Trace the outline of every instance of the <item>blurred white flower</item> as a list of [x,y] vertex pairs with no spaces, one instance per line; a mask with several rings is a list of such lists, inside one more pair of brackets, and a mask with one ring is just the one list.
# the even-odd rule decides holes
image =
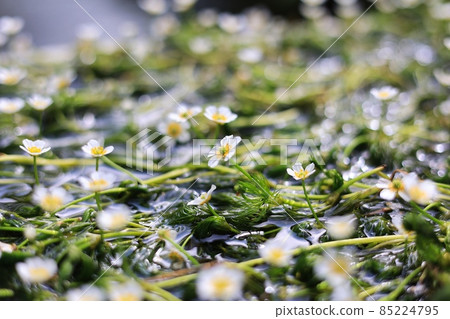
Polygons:
[[352,301],[357,300],[357,299],[354,293],[351,285],[349,280],[348,280],[338,285],[333,287],[333,291],[330,297],[332,301]]
[[77,28],[76,34],[79,39],[85,41],[92,42],[99,39],[102,34],[102,30],[96,24],[90,23],[85,23],[87,24],[82,24],[79,26]]
[[261,49],[256,47],[252,47],[254,48],[245,48],[240,50],[237,55],[240,60],[244,62],[253,64],[261,61],[263,57],[263,53]]
[[263,260],[269,264],[274,266],[281,267],[288,266],[291,260],[292,256],[290,251],[282,240],[276,238],[267,240],[264,244],[258,251]]
[[450,50],[450,37],[446,37],[448,38],[445,38],[443,42],[446,48]]
[[109,146],[105,148],[96,140],[90,139],[86,145],[82,146],[82,150],[93,157],[101,157],[110,153],[114,150],[114,146]]
[[124,283],[118,283],[114,284],[109,287],[109,294],[110,300],[115,301],[138,301],[142,300],[144,292],[140,285],[133,281],[131,281]]
[[179,12],[183,12],[188,10],[193,7],[197,0],[173,0],[173,7],[174,11]]
[[415,173],[408,173],[403,179],[406,196],[405,200],[411,200],[421,205],[426,205],[432,202],[437,199],[439,195],[438,190],[436,185],[433,181],[429,180],[420,180]]
[[207,203],[210,201],[212,194],[212,193],[216,188],[216,186],[215,185],[211,185],[211,187],[208,192],[202,192],[200,196],[189,202],[187,205],[202,205]]
[[397,88],[389,86],[383,86],[385,87],[377,88],[372,88],[370,91],[370,92],[373,96],[379,100],[389,100],[395,97],[399,92],[399,90]]
[[231,34],[240,32],[244,29],[246,25],[246,21],[244,17],[239,15],[235,15],[227,13],[220,13],[218,19],[218,24],[221,29]]
[[186,105],[180,104],[182,105],[179,105],[176,112],[174,113],[170,113],[169,115],[169,119],[179,122],[185,122],[201,112],[202,111],[201,107],[196,106],[192,107],[187,107]]
[[143,10],[148,13],[152,15],[160,15],[166,13],[168,10],[168,5],[166,0],[139,0],[138,2],[138,6]]
[[391,201],[395,199],[398,195],[404,199],[408,201],[408,197],[405,191],[405,187],[404,184],[403,179],[405,175],[401,173],[398,173],[394,179],[392,181],[383,179],[376,184],[377,187],[383,189],[380,193],[380,197],[386,200]]
[[91,285],[84,285],[79,288],[70,289],[66,294],[66,299],[69,301],[101,301],[105,300],[105,296],[102,290],[99,288],[95,286]]
[[188,130],[190,125],[186,122],[181,122],[173,120],[171,121],[163,122],[158,125],[158,131],[170,137],[183,143],[188,141],[190,139],[190,135]]
[[48,96],[43,96],[38,94],[34,94],[29,98],[27,100],[28,104],[33,108],[40,111],[44,110],[50,106],[53,102],[53,100],[52,98]]
[[237,115],[231,112],[229,108],[225,106],[221,106],[217,108],[216,106],[208,106],[205,110],[205,111],[204,115],[209,119],[219,124],[223,124],[228,123],[234,121],[237,117]]
[[224,137],[221,141],[219,145],[214,146],[212,150],[207,155],[209,159],[208,166],[213,167],[217,166],[221,160],[225,161],[229,161],[234,155],[236,151],[237,144],[241,141],[241,137],[237,136],[238,137],[232,135]]
[[9,86],[18,84],[20,81],[26,77],[27,73],[26,71],[18,68],[0,68],[0,84],[6,85],[10,85]]
[[303,167],[301,163],[295,163],[292,168],[288,168],[286,172],[296,180],[304,180],[314,173],[315,171],[315,167],[314,163],[310,163],[309,166],[308,164],[304,170]]
[[344,216],[337,216],[329,218],[326,224],[326,228],[329,235],[334,239],[343,239],[351,237],[354,233],[356,229],[357,224],[356,219],[353,215],[348,215]]
[[0,112],[2,112],[8,114],[12,114],[17,112],[23,108],[25,104],[24,100],[20,98],[0,98]]
[[127,205],[122,204],[118,204],[113,206],[110,206],[104,210],[99,212],[97,216],[97,225],[101,230],[117,231],[121,230],[126,227],[126,226],[131,220],[131,211]]
[[91,173],[90,178],[82,177],[79,178],[79,181],[82,187],[86,190],[94,192],[99,192],[108,189],[112,187],[116,179],[114,175],[106,173],[101,173],[97,171]]
[[32,241],[36,238],[37,234],[36,228],[33,225],[29,224],[25,226],[24,231],[24,237],[30,241]]
[[213,44],[211,40],[207,38],[203,37],[194,37],[189,43],[189,47],[192,52],[198,54],[205,54],[211,52],[213,48]]
[[58,209],[65,204],[72,200],[72,196],[66,191],[60,187],[54,187],[48,189],[42,186],[37,186],[33,194],[33,202],[38,205],[44,210],[48,212],[52,212]]
[[42,154],[50,150],[52,148],[47,146],[46,142],[45,142],[41,140],[32,141],[28,139],[24,139],[23,141],[23,145],[20,145],[20,148],[32,156],[37,156]]
[[48,92],[51,94],[56,93],[64,89],[69,87],[76,77],[75,73],[71,70],[68,70],[60,74],[52,76],[49,80],[48,87]]
[[204,9],[199,12],[197,16],[197,20],[200,25],[206,28],[214,26],[217,22],[218,16],[217,12],[213,9]]
[[24,25],[24,21],[22,18],[18,17],[2,16],[4,17],[0,17],[0,33],[10,36],[14,35],[20,32],[22,29]]
[[12,253],[15,249],[15,244],[14,246],[10,244],[6,243],[0,241],[0,256],[1,258],[1,253],[3,252]]
[[55,261],[51,259],[45,259],[38,257],[33,257],[25,260],[25,262],[21,262],[16,264],[16,270],[22,280],[26,283],[41,283],[45,282],[49,280],[56,275],[58,269],[57,265]]
[[353,272],[352,266],[352,260],[348,257],[333,250],[327,250],[322,257],[318,258],[314,266],[315,271],[318,277],[326,280],[334,287],[338,286],[345,283],[350,277]]
[[202,300],[235,300],[240,298],[242,294],[242,290],[245,278],[244,272],[239,269],[227,267],[226,265],[217,265],[210,268],[201,270],[198,275],[196,287],[198,297]]
[[444,86],[450,86],[450,74],[441,69],[437,69],[433,71],[433,74],[439,83]]

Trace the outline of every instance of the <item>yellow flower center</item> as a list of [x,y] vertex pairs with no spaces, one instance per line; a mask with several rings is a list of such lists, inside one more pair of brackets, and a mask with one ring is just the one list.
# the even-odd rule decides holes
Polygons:
[[32,147],[28,147],[28,151],[31,153],[40,153],[42,149],[38,147],[34,146],[30,146]]
[[186,112],[182,112],[180,115],[180,117],[187,119],[189,119],[192,115],[192,111],[184,111]]
[[127,220],[124,215],[120,214],[114,214],[111,219],[111,223],[110,228],[117,229],[121,228],[125,226],[127,222]]
[[132,293],[125,293],[121,295],[115,300],[120,301],[139,301],[139,297]]
[[10,74],[8,75],[4,78],[3,83],[7,85],[12,85],[16,84],[19,80],[19,78],[18,76],[13,74]]
[[37,281],[42,281],[46,280],[51,277],[50,273],[49,272],[46,268],[41,267],[39,268],[31,268],[29,271],[32,278],[33,279]]
[[229,279],[222,277],[218,278],[216,278],[212,281],[212,285],[214,293],[217,296],[223,296],[226,291],[231,285],[231,283]]
[[404,184],[402,180],[400,179],[395,179],[389,184],[388,188],[392,191],[394,192],[403,191],[404,189]]
[[216,155],[221,157],[224,158],[230,153],[231,148],[230,144],[226,144],[225,146],[219,148],[219,149],[216,153]]
[[300,179],[306,179],[307,176],[309,172],[306,170],[301,170],[297,172],[295,172],[295,176]]
[[428,196],[427,192],[422,189],[418,186],[414,186],[410,188],[408,193],[413,201],[421,202],[422,201],[428,197]]
[[331,263],[331,272],[336,275],[344,277],[344,276],[348,276],[348,275],[350,271],[350,265],[347,259],[342,257],[334,257],[334,260],[330,261]]
[[225,115],[218,113],[216,113],[212,115],[212,119],[215,121],[223,122],[227,120],[227,117]]
[[168,125],[167,130],[167,135],[174,138],[178,137],[182,132],[183,130],[180,124],[175,122],[172,122]]
[[108,182],[104,179],[96,179],[98,180],[94,180],[90,181],[90,187],[93,188],[102,188],[108,186]]
[[210,200],[212,196],[210,194],[209,197],[207,193],[202,193],[200,196],[200,197],[202,200],[200,203],[200,205],[202,205],[208,202],[210,201],[208,200]]
[[42,199],[41,203],[41,207],[45,210],[50,212],[54,211],[63,205],[63,202],[61,198],[57,196],[51,195],[47,195]]
[[282,257],[283,259],[284,254],[283,250],[282,250],[278,248],[273,248],[275,249],[270,250],[269,254],[268,259],[270,262],[275,263],[279,262]]
[[390,95],[391,94],[387,91],[380,91],[382,92],[378,92],[380,93],[378,94],[380,98],[388,98]]
[[96,147],[92,147],[91,152],[91,154],[96,156],[103,155],[104,155],[105,152],[103,147],[102,146],[98,146]]
[[71,84],[70,83],[67,79],[59,79],[57,82],[57,89],[59,89],[59,90],[67,87]]

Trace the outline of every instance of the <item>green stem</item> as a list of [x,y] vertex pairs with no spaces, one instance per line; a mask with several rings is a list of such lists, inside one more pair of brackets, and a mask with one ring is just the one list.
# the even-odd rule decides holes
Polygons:
[[172,171],[143,181],[143,184],[158,184],[167,180],[168,179],[182,175],[190,171],[190,169],[188,168],[181,168]]
[[145,184],[144,183],[141,179],[137,177],[132,173],[126,169],[118,165],[109,159],[105,156],[104,156],[102,157],[101,157],[103,162],[108,165],[126,174],[141,184]]
[[194,258],[181,246],[168,236],[164,235],[163,234],[163,238],[173,245],[173,246],[183,254],[195,265],[200,265],[200,263]]
[[36,185],[39,185],[39,180],[37,166],[37,156],[33,156],[33,159],[34,173]]
[[96,164],[96,171],[100,170],[99,169],[99,157],[97,157],[95,158]]
[[442,221],[434,217],[426,211],[419,207],[415,202],[411,201],[410,204],[410,205],[418,211],[424,216],[433,221],[441,226],[444,226],[445,223]]
[[102,207],[99,193],[97,192],[95,192],[94,195],[96,202],[98,210],[98,212],[102,211]]
[[43,133],[43,118],[44,112],[43,110],[40,114],[39,125],[39,137],[42,137]]
[[399,284],[395,290],[394,290],[388,295],[378,300],[381,301],[393,301],[397,299],[404,289],[409,282],[414,279],[415,276],[418,275],[423,268],[422,269],[422,266],[416,269],[412,272]]
[[219,217],[220,217],[214,209],[209,203],[206,203],[207,207],[212,214],[213,215]]
[[349,187],[353,184],[373,174],[375,174],[383,170],[384,168],[384,166],[380,166],[376,168],[366,172],[344,183],[336,192],[336,193],[340,193]]
[[319,219],[311,204],[306,188],[304,179],[302,179],[302,185],[305,197],[305,201],[306,200],[310,210],[316,220],[317,224],[322,227],[323,227],[323,225],[321,221]]
[[[14,227],[4,226],[0,226],[0,231],[7,231],[24,232],[25,230],[25,228],[21,227]],[[37,228],[35,229],[37,233],[40,233],[48,235],[57,235],[60,233],[57,231],[53,230],[39,229]]]
[[217,140],[219,136],[220,129],[220,125],[218,124],[217,124],[215,130],[215,132],[213,138],[215,140]]

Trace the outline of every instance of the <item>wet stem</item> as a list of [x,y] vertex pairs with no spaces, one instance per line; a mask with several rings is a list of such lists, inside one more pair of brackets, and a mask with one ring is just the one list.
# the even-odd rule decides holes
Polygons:
[[99,193],[97,192],[96,191],[94,196],[96,201],[97,206],[99,213],[102,209],[102,207]]
[[168,236],[163,236],[163,238],[175,247],[181,253],[186,256],[187,259],[192,262],[192,264],[196,265],[197,266],[201,264],[193,257],[181,246]]
[[309,208],[311,212],[316,220],[317,224],[322,227],[323,227],[323,225],[321,221],[320,221],[311,204],[306,188],[304,179],[302,179],[302,185],[305,197],[305,199],[307,202]]
[[33,156],[34,173],[36,185],[39,185],[40,184],[39,181],[37,166],[37,156]]
[[211,213],[211,214],[215,216],[220,217],[216,211],[214,209],[209,203],[206,203],[207,207]]
[[99,165],[99,158],[97,157],[95,158],[96,162],[96,170],[98,173]]
[[442,221],[434,217],[426,211],[418,206],[415,202],[411,201],[410,204],[411,206],[421,214],[427,218],[433,221],[439,225],[442,226],[444,226],[445,223]]

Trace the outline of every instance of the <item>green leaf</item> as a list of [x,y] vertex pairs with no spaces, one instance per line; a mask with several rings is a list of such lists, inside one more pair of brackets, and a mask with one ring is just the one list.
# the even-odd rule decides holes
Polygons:
[[206,238],[214,234],[239,234],[239,231],[234,228],[228,223],[224,217],[220,216],[211,216],[197,224],[193,231],[194,236],[199,239]]

